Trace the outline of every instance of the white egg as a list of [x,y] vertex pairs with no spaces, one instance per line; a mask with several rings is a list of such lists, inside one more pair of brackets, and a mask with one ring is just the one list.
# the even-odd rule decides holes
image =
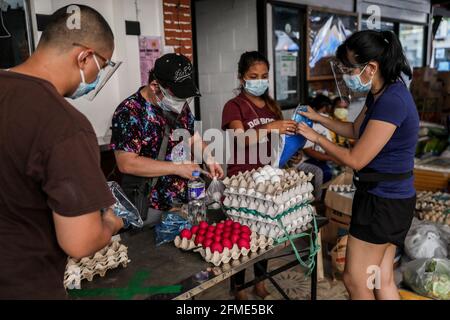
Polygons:
[[279,183],[281,182],[281,178],[279,176],[275,175],[271,177],[271,183],[274,184]]

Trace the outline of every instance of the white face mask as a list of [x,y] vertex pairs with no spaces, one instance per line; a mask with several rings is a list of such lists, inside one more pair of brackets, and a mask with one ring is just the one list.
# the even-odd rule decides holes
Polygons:
[[163,95],[163,99],[162,100],[156,95],[155,95],[158,101],[157,101],[159,106],[163,109],[167,111],[176,112],[174,113],[180,114],[184,108],[184,107],[188,101],[184,99],[177,98],[173,96],[166,90],[161,86],[160,85],[160,89]]

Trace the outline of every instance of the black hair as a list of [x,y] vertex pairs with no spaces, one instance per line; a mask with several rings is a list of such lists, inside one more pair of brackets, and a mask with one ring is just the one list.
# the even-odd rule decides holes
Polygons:
[[[266,64],[268,69],[270,69],[270,64],[268,60],[264,55],[257,51],[253,51],[249,52],[246,52],[241,55],[238,65],[238,70],[239,78],[243,79],[244,75],[254,64],[258,63],[262,63]],[[282,112],[279,106],[275,100],[269,95],[269,89],[260,97],[263,98],[266,104],[271,111],[271,112],[275,114],[278,120],[282,120],[283,118]],[[243,87],[240,88],[242,93]]]
[[359,66],[372,61],[378,62],[381,74],[386,84],[390,84],[402,79],[401,73],[403,73],[411,79],[412,77],[412,70],[404,53],[403,48],[397,36],[392,31],[385,31],[366,30],[355,32],[338,47],[336,54],[338,60],[348,67],[355,67],[349,60],[347,55],[350,51],[354,53],[354,57]]
[[[88,6],[82,5],[69,5],[61,8],[54,12],[40,39],[39,46],[50,46],[65,50],[72,48],[74,43],[76,43],[87,46],[95,46],[95,49],[112,50],[114,47],[114,35],[109,25],[103,16],[99,12]],[[80,23],[79,27],[69,28],[68,23],[70,23],[74,13],[73,8],[79,9],[80,17],[79,21]]]
[[318,94],[315,98],[311,100],[310,105],[313,109],[317,111],[323,108],[324,107],[331,106],[332,102],[331,99],[326,96],[322,94]]

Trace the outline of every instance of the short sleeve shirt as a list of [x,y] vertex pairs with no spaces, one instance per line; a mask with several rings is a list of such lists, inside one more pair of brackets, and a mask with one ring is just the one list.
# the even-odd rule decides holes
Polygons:
[[[391,123],[397,127],[392,137],[377,156],[366,167],[382,173],[406,173],[414,170],[414,160],[418,138],[419,124],[419,118],[416,106],[411,94],[405,85],[400,81],[390,85],[380,97],[375,101],[370,93],[366,101],[367,110],[365,118],[360,129],[360,137],[364,132],[370,120],[376,120]],[[377,187],[369,192],[381,197],[395,199],[401,199],[410,198],[415,195],[414,182],[414,176],[409,179],[400,181],[384,182],[378,183]]]
[[0,299],[56,299],[67,298],[63,285],[64,273],[67,257],[57,242],[52,212],[67,217],[75,217],[109,207],[114,201],[100,166],[100,153],[95,132],[87,118],[60,96],[53,85],[44,80],[12,72],[0,71],[0,258]]
[[[154,106],[145,99],[140,92],[142,88],[134,94],[122,102],[115,111],[112,121],[112,146],[115,151],[123,151],[133,153],[156,160],[158,157],[163,138],[167,120],[164,116],[162,109],[158,106]],[[152,208],[160,210],[169,210],[173,205],[175,200],[182,202],[187,202],[187,180],[174,175],[160,177],[156,185],[151,191],[149,195],[149,203]],[[186,105],[176,121],[176,125],[171,127],[170,131],[171,137],[168,142],[167,150],[165,160],[172,161],[172,150],[176,154],[184,152],[183,148],[179,149],[180,141],[173,139],[172,135],[175,129],[186,129],[192,137],[194,133],[194,125],[195,119],[188,105]]]

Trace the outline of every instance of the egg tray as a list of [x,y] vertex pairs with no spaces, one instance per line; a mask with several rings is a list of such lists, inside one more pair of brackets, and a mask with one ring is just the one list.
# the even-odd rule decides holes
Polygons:
[[256,211],[261,214],[266,215],[273,218],[286,212],[294,208],[299,206],[304,205],[312,201],[314,197],[312,193],[307,191],[306,193],[300,194],[289,194],[289,197],[283,198],[283,200],[280,204],[269,200],[257,199],[243,195],[229,195],[224,198],[223,204],[225,208],[242,208],[251,211]]
[[417,193],[416,211],[417,211],[420,219],[430,221],[447,225],[450,225],[450,194],[441,192],[422,191]]
[[64,278],[64,286],[68,289],[80,289],[81,287],[80,283],[84,278],[91,282],[96,275],[104,277],[107,271],[119,267],[121,264],[125,269],[130,261],[128,258],[128,248],[120,243],[119,241],[113,241],[107,246],[90,257],[86,257],[78,260],[69,257]]
[[211,263],[217,267],[223,264],[227,264],[248,256],[252,253],[262,253],[272,246],[274,242],[273,239],[258,234],[253,232],[250,238],[250,249],[244,248],[239,249],[236,243],[231,249],[225,248],[221,254],[217,251],[211,252],[210,248],[205,248],[201,245],[195,245],[195,239],[196,235],[193,235],[191,239],[183,238],[183,239],[179,236],[175,237],[174,243],[175,247],[185,251],[192,251],[200,253],[200,254],[206,262]]
[[238,190],[248,189],[246,190],[253,190],[261,194],[280,194],[293,188],[302,183],[311,182],[314,176],[312,173],[306,174],[302,171],[294,169],[282,170],[284,169],[276,169],[266,165],[264,168],[254,169],[225,179],[223,182],[228,192],[233,193],[243,193]]
[[328,189],[329,190],[334,192],[345,193],[351,193],[356,191],[356,190],[355,186],[351,185],[330,185]]
[[240,209],[235,209],[231,208],[227,211],[227,215],[235,221],[248,226],[253,231],[270,238],[277,239],[284,237],[286,234],[293,235],[306,231],[312,227],[311,222],[314,220],[315,210],[312,206],[308,204],[297,209],[290,213],[283,215],[276,219],[270,218],[264,215],[245,212],[240,211]]

